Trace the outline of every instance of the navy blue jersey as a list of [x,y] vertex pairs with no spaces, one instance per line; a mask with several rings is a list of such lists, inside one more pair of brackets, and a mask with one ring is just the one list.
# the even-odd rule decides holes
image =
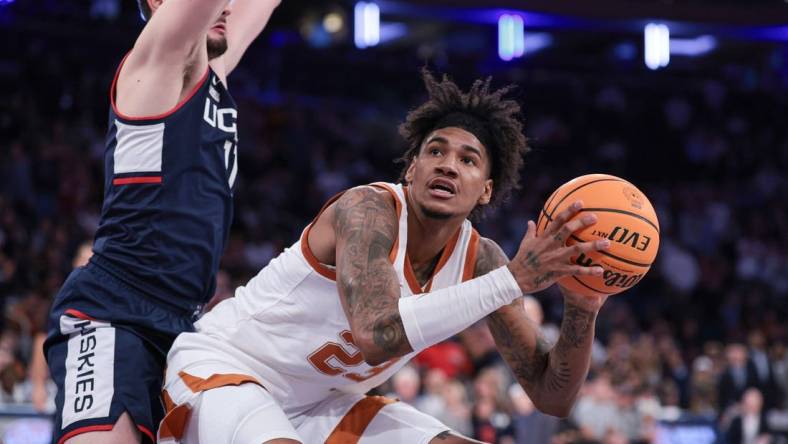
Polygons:
[[192,92],[172,110],[162,115],[140,118],[124,116],[115,107],[115,90],[117,74],[110,93],[111,101],[105,156],[105,191],[101,217],[95,241],[93,262],[106,269],[128,285],[165,303],[189,311],[198,310],[213,294],[217,269],[228,237],[233,212],[232,193],[237,171],[236,105],[217,75],[209,68]]

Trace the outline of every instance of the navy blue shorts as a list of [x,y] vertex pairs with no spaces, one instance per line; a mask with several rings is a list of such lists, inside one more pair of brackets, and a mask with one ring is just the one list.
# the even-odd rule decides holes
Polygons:
[[179,313],[166,308],[127,286],[97,265],[91,263],[72,272],[54,300],[49,320],[49,333],[44,347],[52,378],[58,386],[53,442],[59,444],[72,437],[86,432],[111,430],[123,412],[128,412],[140,432],[144,442],[154,443],[159,423],[165,414],[160,398],[167,353],[178,333],[185,331],[193,331],[192,314]]

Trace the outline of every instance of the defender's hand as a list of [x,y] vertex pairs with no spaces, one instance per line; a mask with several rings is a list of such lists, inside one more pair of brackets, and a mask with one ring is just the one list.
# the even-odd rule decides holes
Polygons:
[[591,242],[578,243],[571,246],[565,246],[566,241],[572,233],[596,223],[597,218],[593,213],[572,219],[582,209],[582,201],[577,201],[567,209],[563,211],[551,222],[540,236],[536,236],[536,227],[534,221],[528,221],[528,228],[518,251],[512,261],[507,265],[524,293],[530,293],[543,290],[552,285],[557,280],[568,275],[589,275],[600,276],[603,271],[601,267],[597,266],[588,267],[570,264],[570,257],[593,251],[604,250],[609,247],[609,240],[605,239]]

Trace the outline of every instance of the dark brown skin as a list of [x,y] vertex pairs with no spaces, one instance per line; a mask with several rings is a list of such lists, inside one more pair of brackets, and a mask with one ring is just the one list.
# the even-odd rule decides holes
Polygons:
[[[310,232],[308,243],[320,262],[336,265],[338,291],[356,343],[368,364],[376,365],[412,352],[399,313],[400,283],[388,256],[399,234],[395,201],[386,191],[368,187],[359,187],[347,191],[318,218]],[[487,151],[472,134],[457,128],[444,128],[429,135],[405,176],[409,186],[407,252],[420,283],[424,284],[429,278],[444,247],[474,207],[488,203],[492,192]],[[596,316],[605,299],[565,293],[565,314],[558,342],[551,348],[525,314],[521,299],[490,314],[487,320],[499,350],[525,390],[540,410],[556,416],[566,416],[571,408],[588,370]],[[493,241],[484,238],[480,243],[475,272],[477,277],[503,266],[508,266],[523,292],[530,293],[545,289],[566,275],[600,275],[601,268],[571,265],[568,258],[579,253],[607,248],[607,241],[587,242],[565,247],[565,240],[572,232],[595,223],[595,215],[573,218],[583,206],[578,203],[557,216],[541,236],[536,236],[534,222],[528,221],[528,231],[511,263]],[[432,191],[435,180],[448,181],[454,189],[450,196]]]

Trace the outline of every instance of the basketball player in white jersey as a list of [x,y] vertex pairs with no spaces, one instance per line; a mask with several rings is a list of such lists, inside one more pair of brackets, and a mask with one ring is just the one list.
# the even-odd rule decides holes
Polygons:
[[439,82],[424,73],[430,100],[410,114],[400,130],[410,144],[401,184],[377,183],[350,189],[329,202],[296,242],[236,293],[236,297],[224,301],[195,324],[198,332],[180,334],[169,354],[164,396],[168,411],[159,431],[160,442],[228,444],[356,443],[369,444],[469,443],[477,441],[458,435],[437,420],[394,400],[364,394],[386,380],[420,350],[446,339],[486,317],[500,352],[536,406],[551,415],[567,416],[588,371],[595,319],[605,299],[565,293],[564,318],[558,343],[550,347],[524,312],[521,295],[545,289],[565,275],[600,275],[601,268],[570,265],[569,256],[607,248],[608,240],[564,246],[570,233],[595,223],[595,215],[587,214],[574,218],[582,207],[580,201],[557,217],[540,237],[531,221],[516,257],[510,262],[494,241],[480,237],[467,218],[488,204],[498,202],[516,186],[526,147],[516,102],[501,98],[507,90],[489,91],[489,81],[477,81],[467,94],[446,78]]

